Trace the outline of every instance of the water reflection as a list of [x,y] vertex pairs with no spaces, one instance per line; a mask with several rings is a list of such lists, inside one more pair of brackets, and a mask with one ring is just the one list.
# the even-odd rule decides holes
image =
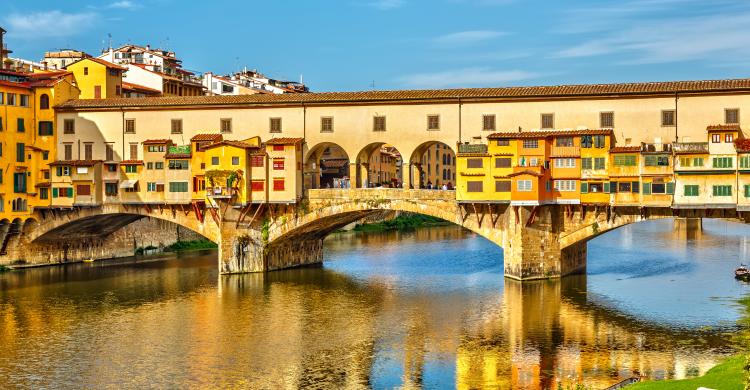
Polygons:
[[[686,244],[660,241],[675,234],[670,224],[662,222],[614,231],[591,243],[589,268],[594,275],[523,284],[502,278],[502,251],[482,238],[453,227],[423,229],[412,233],[350,234],[333,236],[327,241],[325,267],[218,278],[214,254],[192,255],[160,262],[132,264],[93,263],[31,270],[0,275],[0,383],[15,387],[144,387],[347,388],[374,387],[545,388],[582,381],[591,388],[603,388],[637,371],[656,379],[699,375],[731,350],[726,332],[711,332],[701,326],[721,327],[738,318],[739,312],[721,299],[746,290],[743,285],[725,284],[718,270],[729,260],[708,262],[695,254],[743,245],[744,233],[733,230],[732,239],[716,239],[717,225],[708,224],[701,239]],[[685,288],[682,276],[707,271],[718,287],[707,293],[694,294]],[[676,303],[685,295],[708,313],[670,318],[675,311],[661,307],[662,302]],[[626,287],[644,288],[649,282],[661,284],[663,298],[638,301],[642,294]],[[649,260],[666,271],[639,277],[640,268]],[[696,265],[685,273],[668,267],[672,261]]]

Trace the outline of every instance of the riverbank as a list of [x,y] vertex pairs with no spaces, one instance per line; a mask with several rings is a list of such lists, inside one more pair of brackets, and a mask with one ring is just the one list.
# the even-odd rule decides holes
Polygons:
[[450,222],[434,217],[418,214],[409,214],[400,215],[393,219],[381,222],[364,224],[359,224],[354,227],[353,231],[362,232],[373,232],[396,231],[410,231],[420,227],[441,226],[451,225]]
[[740,390],[745,388],[746,381],[746,377],[744,368],[746,360],[745,355],[737,355],[726,360],[707,371],[705,375],[695,378],[679,380],[673,380],[642,382],[627,387],[628,390],[694,390],[700,387],[704,387],[712,389]]

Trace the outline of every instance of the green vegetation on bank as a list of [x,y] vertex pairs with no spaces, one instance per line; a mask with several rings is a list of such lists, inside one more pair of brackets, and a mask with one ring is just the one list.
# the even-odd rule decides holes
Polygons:
[[183,241],[179,241],[175,243],[164,248],[164,252],[177,252],[197,250],[208,249],[214,249],[218,247],[217,244],[209,240],[201,239],[202,240]]
[[418,214],[410,214],[401,215],[393,219],[377,223],[361,224],[355,225],[354,231],[363,232],[401,231],[410,231],[420,227],[435,226],[440,226],[449,224],[449,222],[435,217]]
[[628,390],[660,390],[664,389],[675,390],[694,390],[700,387],[705,387],[713,389],[730,390],[736,389],[740,390],[745,388],[745,384],[746,378],[744,370],[746,358],[742,355],[737,355],[726,360],[709,370],[705,375],[696,378],[679,380],[654,381],[638,383],[627,387]]
[[11,268],[8,267],[3,265],[0,265],[0,273],[11,271]]

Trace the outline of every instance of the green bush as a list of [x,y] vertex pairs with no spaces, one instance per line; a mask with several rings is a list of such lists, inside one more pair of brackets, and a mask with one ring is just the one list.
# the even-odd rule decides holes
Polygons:
[[412,213],[402,215],[390,220],[382,222],[367,224],[359,224],[352,230],[366,232],[391,231],[412,231],[419,227],[432,226],[436,226],[448,224],[448,222],[435,217]]
[[216,243],[205,239],[203,240],[179,241],[164,248],[164,252],[178,252],[195,250],[208,249],[214,249],[218,247]]

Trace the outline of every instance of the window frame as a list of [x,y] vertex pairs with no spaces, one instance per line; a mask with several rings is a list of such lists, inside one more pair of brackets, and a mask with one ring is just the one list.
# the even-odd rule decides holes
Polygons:
[[[554,113],[541,113],[540,116],[540,129],[548,130],[549,129],[554,129],[555,127],[555,120]],[[545,118],[549,118],[550,124],[549,126],[545,126]]]
[[[661,127],[675,127],[676,125],[676,110],[674,109],[664,109],[662,110],[661,111]],[[667,114],[671,115],[671,123],[667,123],[665,120]]]
[[[614,111],[603,111],[601,112],[600,113],[600,127],[603,129],[613,129],[614,127]],[[605,121],[607,115],[609,115],[609,125],[606,124]]]
[[[736,107],[738,108],[725,108],[724,111],[724,123],[729,125],[730,124],[734,125],[735,124],[739,124],[740,122],[740,108]],[[729,119],[729,114],[730,112],[734,112],[736,116],[735,121],[731,122],[727,119]]]

